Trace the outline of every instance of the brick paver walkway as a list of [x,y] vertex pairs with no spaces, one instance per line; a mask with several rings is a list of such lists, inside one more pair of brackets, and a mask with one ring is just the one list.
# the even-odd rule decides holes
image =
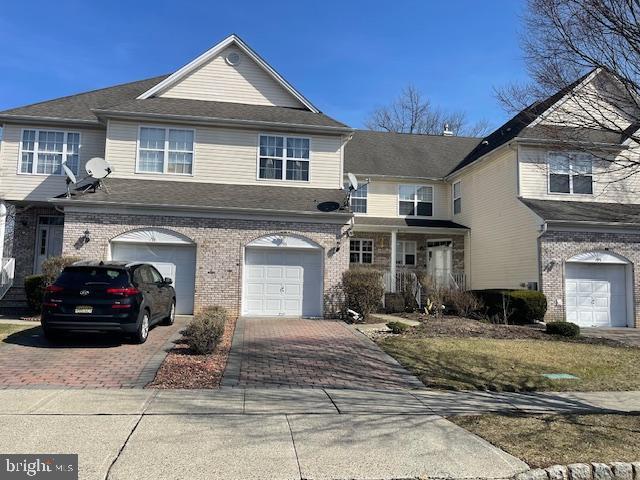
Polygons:
[[118,335],[92,334],[76,334],[64,339],[60,344],[52,345],[45,340],[39,327],[10,336],[0,343],[0,388],[34,387],[117,388],[141,388],[154,379],[155,374],[177,334],[187,321],[186,317],[178,317],[174,325],[170,327],[159,325],[150,330],[148,341],[141,345],[134,344]]
[[314,387],[370,389],[422,388],[421,383],[366,337],[342,322],[322,320],[272,318],[240,318],[236,327],[232,348],[223,381],[223,386],[247,387]]

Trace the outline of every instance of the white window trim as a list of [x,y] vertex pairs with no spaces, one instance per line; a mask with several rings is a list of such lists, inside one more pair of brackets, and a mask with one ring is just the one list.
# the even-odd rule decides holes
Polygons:
[[[279,133],[261,132],[257,134],[256,153],[256,180],[260,182],[283,182],[305,184],[311,183],[312,177],[312,138],[303,136],[290,135]],[[283,155],[282,178],[260,178],[260,136],[266,136],[283,137]],[[287,149],[286,145],[288,137],[290,139],[304,139],[309,141],[309,159],[290,159],[288,160],[301,161],[308,161],[309,165],[309,171],[308,180],[287,180],[286,175]]]
[[[360,248],[358,252],[359,258],[358,262],[350,262],[350,263],[366,265],[370,265],[374,264],[375,259],[374,255],[375,247],[375,243],[373,239],[369,238],[349,238],[349,254],[356,253],[351,251],[350,241],[360,241]],[[362,263],[362,256],[363,252],[362,247],[362,241],[370,241],[372,246],[371,255],[371,263]],[[368,251],[363,253],[369,253]]]
[[[402,262],[400,263],[397,262],[397,259],[394,259],[396,265],[405,266],[418,266],[418,255],[417,242],[409,240],[396,240],[396,256],[400,251],[399,247],[402,245],[401,251]],[[413,244],[414,248],[414,260],[415,260],[413,264],[406,264],[406,244]]]
[[[354,198],[365,199],[366,201],[366,205],[365,212],[353,212],[353,215],[359,216],[360,215],[366,215],[369,213],[368,210],[369,209],[368,186],[369,184],[362,185],[367,189],[367,193],[366,197],[355,197],[353,196],[353,191],[349,199],[350,206],[352,209],[352,201]],[[348,183],[344,185],[343,189],[347,189],[348,187],[347,188]],[[361,191],[359,186],[359,189],[355,191],[354,192]]]
[[[436,204],[435,199],[435,186],[432,184],[398,184],[396,189],[397,207],[397,216],[404,218],[433,218],[435,215]],[[432,206],[432,214],[427,216],[428,215],[402,215],[400,212],[400,201],[408,202],[408,200],[402,200],[400,197],[400,190],[401,186],[413,186],[416,190],[420,187],[426,187],[431,188],[432,196],[431,204]],[[417,199],[414,198],[414,209],[417,214],[417,204],[420,203]],[[429,202],[420,202],[422,203],[427,203]]]
[[[78,168],[75,174],[79,174],[81,165],[82,135],[80,131],[59,129],[55,128],[30,128],[26,127],[21,129],[19,141],[19,149],[17,167],[17,175],[44,176],[51,176],[62,177],[67,176],[62,168],[60,174],[50,173],[52,174],[42,173],[37,173],[38,140],[39,132],[61,132],[64,134],[64,138],[62,156],[63,160],[66,159],[67,151],[68,134],[77,134],[79,139],[78,148]],[[22,162],[24,131],[35,131],[34,148],[34,157],[31,172],[22,172],[21,170]]]
[[[163,125],[141,124],[138,126],[138,130],[136,144],[136,155],[135,174],[146,175],[158,175],[181,176],[192,177],[195,175],[196,153],[196,129],[190,128],[185,128],[184,126],[174,125]],[[142,128],[163,129],[165,132],[164,150],[163,165],[163,172],[150,172],[140,170],[140,141]],[[168,144],[169,143],[168,130],[172,129],[175,130],[191,131],[193,134],[193,145],[192,156],[191,173],[180,173],[168,172],[168,155],[169,151]],[[179,150],[174,150],[177,152],[183,152]],[[185,153],[189,153],[189,151],[184,151]]]
[[[451,210],[453,215],[458,215],[462,213],[462,182],[463,181],[460,180],[453,182],[451,190],[452,194],[452,202],[451,206],[452,210]],[[456,213],[455,210],[455,201],[459,199],[460,201],[460,212]],[[460,196],[456,197],[455,192],[455,186],[459,184],[459,195]]]
[[592,170],[591,176],[592,180],[592,193],[573,193],[573,177],[578,175],[572,174],[573,162],[569,157],[569,192],[555,192],[551,191],[551,156],[555,154],[568,155],[566,156],[577,155],[585,155],[585,152],[569,151],[549,151],[546,156],[547,172],[547,193],[550,195],[588,197],[593,197],[595,194],[595,171],[594,173],[595,158],[591,154]]

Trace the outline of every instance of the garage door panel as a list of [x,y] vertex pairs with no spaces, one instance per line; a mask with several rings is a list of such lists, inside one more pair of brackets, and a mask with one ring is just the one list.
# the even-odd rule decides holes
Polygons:
[[265,277],[267,281],[274,280],[281,280],[283,277],[283,269],[281,266],[277,266],[273,267],[267,266],[269,267],[265,267]]

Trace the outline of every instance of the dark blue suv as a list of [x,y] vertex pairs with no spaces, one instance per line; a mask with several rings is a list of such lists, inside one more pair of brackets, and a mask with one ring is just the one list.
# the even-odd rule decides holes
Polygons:
[[174,324],[176,295],[171,278],[163,278],[154,266],[144,263],[82,261],[66,267],[54,283],[46,288],[43,300],[41,322],[45,337],[50,340],[57,340],[63,331],[113,331],[131,335],[137,343],[144,343],[147,339],[150,327],[157,323]]

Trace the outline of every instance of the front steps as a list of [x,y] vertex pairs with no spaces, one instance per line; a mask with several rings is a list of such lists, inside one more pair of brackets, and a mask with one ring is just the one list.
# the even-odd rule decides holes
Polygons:
[[8,317],[13,316],[24,316],[32,313],[28,305],[25,289],[21,286],[13,286],[0,301],[0,316]]

